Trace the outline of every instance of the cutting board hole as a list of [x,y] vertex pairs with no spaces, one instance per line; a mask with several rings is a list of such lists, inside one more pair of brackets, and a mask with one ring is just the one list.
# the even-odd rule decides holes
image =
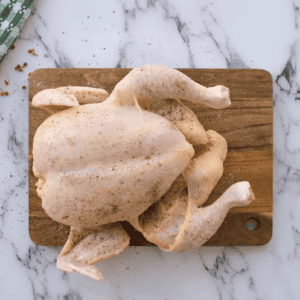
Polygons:
[[246,223],[246,227],[248,231],[253,231],[257,229],[259,227],[258,220],[254,218],[249,219]]

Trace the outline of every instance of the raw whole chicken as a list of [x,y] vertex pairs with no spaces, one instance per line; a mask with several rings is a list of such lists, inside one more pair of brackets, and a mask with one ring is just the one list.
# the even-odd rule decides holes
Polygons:
[[[229,187],[220,198],[211,205],[201,208],[223,173],[223,163],[227,154],[227,142],[221,135],[212,130],[205,130],[193,112],[180,101],[181,99],[207,105],[215,109],[223,109],[231,106],[229,89],[223,86],[207,88],[197,83],[179,71],[156,65],[145,65],[134,69],[117,84],[110,96],[104,89],[84,87],[65,87],[43,90],[34,96],[32,104],[53,113],[39,127],[35,134],[33,144],[33,172],[38,179],[37,192],[42,201],[42,206],[47,214],[56,221],[71,227],[69,237],[57,260],[57,268],[67,272],[77,272],[97,280],[103,280],[102,273],[93,265],[121,253],[129,244],[129,236],[118,221],[127,221],[144,235],[146,239],[166,251],[185,252],[201,246],[216,232],[224,220],[230,207],[249,205],[255,197],[248,182],[238,182]],[[196,153],[193,147],[201,145],[201,150]]]

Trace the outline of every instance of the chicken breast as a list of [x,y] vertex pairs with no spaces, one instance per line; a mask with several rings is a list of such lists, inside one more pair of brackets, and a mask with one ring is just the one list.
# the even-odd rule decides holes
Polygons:
[[194,154],[194,150],[174,124],[162,117],[153,113],[145,111],[141,114],[135,106],[123,107],[110,105],[105,103],[89,104],[70,108],[51,116],[38,128],[33,141],[33,167],[34,175],[39,178],[37,185],[37,193],[42,199],[42,205],[48,215],[53,219],[64,224],[71,226],[91,227],[112,222],[131,219],[139,215],[166,193],[178,175],[182,173]]

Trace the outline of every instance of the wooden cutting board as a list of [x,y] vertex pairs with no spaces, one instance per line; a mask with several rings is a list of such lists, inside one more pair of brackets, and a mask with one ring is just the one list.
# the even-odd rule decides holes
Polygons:
[[[256,196],[256,200],[246,207],[231,208],[224,222],[217,232],[205,245],[210,246],[228,246],[261,245],[268,243],[272,236],[273,186],[273,84],[271,75],[266,71],[258,69],[178,69],[183,73],[202,85],[209,87],[217,85],[223,85],[229,88],[232,104],[229,108],[222,110],[217,110],[198,104],[182,101],[187,106],[193,110],[206,130],[213,129],[222,135],[228,141],[228,154],[224,164],[224,173],[204,206],[211,204],[231,185],[238,181],[249,181]],[[108,69],[38,69],[30,75],[29,95],[29,231],[32,241],[38,244],[46,246],[63,246],[68,238],[69,227],[53,221],[44,211],[41,205],[41,199],[36,195],[35,186],[37,180],[32,173],[32,145],[34,135],[39,125],[50,115],[46,112],[33,107],[31,103],[33,96],[40,91],[51,88],[56,88],[64,86],[85,86],[102,88],[111,93],[115,85],[132,69]],[[127,222],[121,222],[131,237],[131,245],[153,245],[144,239],[142,235],[131,227]],[[254,231],[251,224],[257,224]]]

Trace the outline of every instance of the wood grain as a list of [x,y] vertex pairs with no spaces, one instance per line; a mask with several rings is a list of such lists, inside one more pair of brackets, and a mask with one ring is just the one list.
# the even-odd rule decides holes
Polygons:
[[[224,164],[224,173],[204,206],[211,204],[232,184],[238,181],[249,181],[256,196],[256,200],[246,207],[232,208],[218,231],[205,245],[222,245],[226,246],[245,245],[261,245],[269,242],[272,236],[273,184],[273,99],[272,78],[268,71],[248,69],[178,69],[197,82],[208,87],[216,85],[226,85],[230,90],[232,104],[229,108],[222,110],[215,110],[202,105],[183,101],[184,104],[193,110],[206,130],[212,129],[223,135],[228,143],[228,154]],[[32,241],[38,244],[48,246],[63,246],[67,239],[69,227],[56,222],[49,218],[41,206],[41,199],[36,195],[35,186],[37,180],[32,173],[32,147],[33,137],[37,128],[49,115],[46,111],[32,107],[31,102],[33,96],[41,90],[66,86],[86,86],[103,88],[110,93],[114,87],[131,69],[38,69],[30,75],[29,94],[29,230]],[[131,237],[131,245],[153,245],[148,242],[126,222],[121,222]],[[246,228],[246,224],[249,219],[255,220],[258,225],[256,230],[250,231]]]

